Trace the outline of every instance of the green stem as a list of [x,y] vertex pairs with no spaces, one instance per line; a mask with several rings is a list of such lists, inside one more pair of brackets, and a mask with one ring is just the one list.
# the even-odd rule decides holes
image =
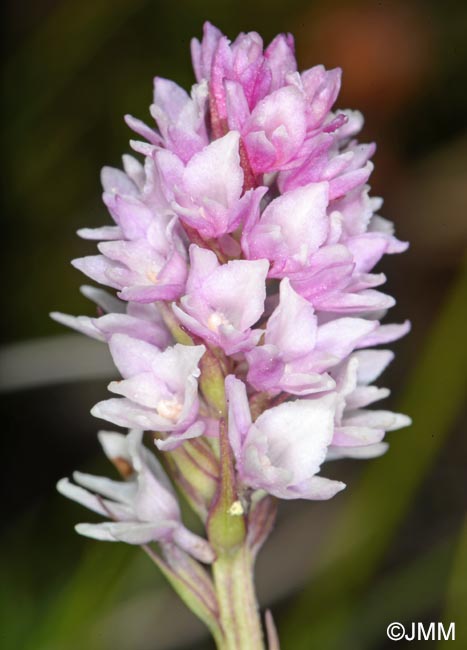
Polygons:
[[238,549],[220,555],[213,565],[213,572],[214,582],[219,604],[221,624],[224,635],[222,643],[218,645],[218,650],[264,650],[265,647],[253,580],[253,556],[245,543]]

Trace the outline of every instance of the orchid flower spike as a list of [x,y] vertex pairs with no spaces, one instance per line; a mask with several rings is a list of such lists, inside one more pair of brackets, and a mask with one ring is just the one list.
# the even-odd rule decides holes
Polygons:
[[[97,252],[72,261],[76,268],[111,291],[85,286],[82,291],[96,306],[93,314],[76,317],[53,311],[53,319],[108,345],[117,370],[108,387],[113,396],[94,405],[91,414],[131,432],[99,434],[105,454],[120,468],[126,480],[116,481],[80,473],[58,482],[59,491],[109,519],[104,524],[78,524],[77,532],[99,539],[146,545],[157,541],[159,548],[153,559],[190,608],[209,626],[219,648],[265,650],[252,581],[254,557],[272,530],[276,500],[326,500],[337,495],[346,485],[321,474],[324,463],[341,458],[371,459],[387,451],[386,433],[411,424],[407,416],[372,406],[390,393],[374,384],[394,356],[385,346],[408,333],[411,323],[387,323],[384,319],[396,300],[382,290],[386,277],[377,267],[383,256],[402,253],[409,245],[396,237],[393,223],[381,215],[382,199],[371,195],[370,181],[375,144],[357,140],[364,121],[359,111],[338,108],[342,74],[339,68],[328,70],[320,64],[299,72],[292,35],[282,33],[266,46],[257,32],[241,33],[232,41],[207,22],[201,38],[190,43],[195,82],[189,90],[161,77],[155,77],[149,124],[128,114],[124,119],[136,135],[120,169],[105,167],[102,172],[103,200],[112,220],[109,225],[79,230],[79,236],[97,245]],[[177,493],[184,496],[205,527],[207,540],[189,531],[181,522]],[[270,615],[268,623],[270,650],[280,648]],[[155,442],[152,451],[142,445],[142,431]],[[198,562],[215,563],[211,576]]]

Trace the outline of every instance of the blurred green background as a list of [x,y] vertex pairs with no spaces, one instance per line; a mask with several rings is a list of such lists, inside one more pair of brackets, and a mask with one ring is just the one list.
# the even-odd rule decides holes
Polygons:
[[467,527],[465,523],[467,448],[463,407],[466,385],[467,279],[463,259],[467,237],[467,134],[466,130],[467,8],[464,1],[384,2],[279,0],[164,2],[149,0],[8,0],[4,6],[2,278],[3,298],[0,397],[3,430],[2,481],[4,489],[1,550],[2,573],[0,642],[7,650],[148,650],[212,648],[202,628],[165,587],[164,580],[137,549],[79,539],[72,524],[90,518],[86,512],[55,494],[55,481],[75,468],[107,472],[99,457],[95,433],[100,425],[88,415],[90,406],[104,396],[112,368],[103,348],[66,333],[46,315],[55,308],[69,313],[92,313],[77,289],[84,279],[68,264],[71,258],[92,252],[92,247],[74,236],[78,227],[105,224],[109,219],[100,201],[99,170],[103,164],[117,165],[131,135],[121,119],[126,112],[147,120],[154,74],[171,78],[187,88],[193,83],[189,54],[189,38],[199,35],[207,18],[233,38],[239,31],[258,30],[267,42],[279,31],[294,32],[301,69],[317,63],[344,68],[343,87],[338,106],[362,109],[367,121],[362,139],[378,141],[372,188],[386,199],[382,215],[395,220],[400,238],[411,240],[411,251],[380,265],[389,276],[388,289],[399,299],[392,320],[412,319],[413,333],[395,346],[399,355],[385,377],[393,392],[388,404],[413,416],[413,428],[390,434],[391,449],[384,458],[366,463],[340,461],[328,467],[327,475],[343,477],[350,487],[331,503],[287,503],[281,508],[277,528],[258,561],[258,586],[262,603],[272,607],[281,634],[283,650],[369,650],[390,647],[385,628],[392,621],[455,621],[458,647],[467,647]]

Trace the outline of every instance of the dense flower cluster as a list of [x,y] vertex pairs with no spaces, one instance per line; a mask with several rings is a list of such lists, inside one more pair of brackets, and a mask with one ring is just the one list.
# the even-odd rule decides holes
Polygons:
[[210,24],[206,24],[203,38],[192,42],[192,58],[197,81],[189,94],[170,80],[155,78],[152,113],[157,129],[129,116],[126,123],[143,139],[130,143],[144,161],[125,154],[122,170],[105,167],[102,173],[103,198],[115,225],[79,231],[82,237],[97,241],[98,254],[75,260],[73,264],[93,280],[116,291],[117,297],[87,286],[82,291],[100,307],[97,318],[53,314],[56,319],[107,344],[123,380],[110,382],[109,390],[118,396],[95,405],[93,415],[132,430],[127,443],[119,434],[102,434],[103,449],[119,446],[118,456],[132,465],[131,482],[119,483],[79,474],[74,477],[82,487],[60,482],[61,492],[115,521],[107,524],[80,527],[78,531],[94,537],[140,543],[156,540],[177,545],[208,562],[210,551],[182,526],[176,501],[159,464],[141,444],[141,431],[153,432],[158,449],[167,454],[199,436],[215,451],[221,422],[226,422],[240,494],[261,490],[282,499],[328,499],[344,488],[344,484],[318,475],[324,461],[344,457],[374,458],[385,450],[384,433],[408,424],[408,417],[383,410],[372,410],[367,407],[389,393],[372,385],[393,357],[392,352],[372,348],[396,340],[408,331],[409,324],[385,325],[379,323],[395,300],[379,290],[386,278],[373,270],[383,255],[402,252],[408,246],[394,237],[392,224],[377,214],[382,200],[368,196],[374,146],[356,142],[363,121],[360,112],[333,109],[339,90],[342,71],[316,66],[300,74],[297,70],[292,37],[280,34],[266,49],[257,33],[240,34],[232,43]]

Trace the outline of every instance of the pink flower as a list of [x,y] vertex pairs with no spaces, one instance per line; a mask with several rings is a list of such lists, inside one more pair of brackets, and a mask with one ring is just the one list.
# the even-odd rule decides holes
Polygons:
[[124,334],[114,334],[110,339],[109,345],[113,360],[123,377],[123,381],[114,381],[109,384],[109,390],[124,397],[105,400],[95,405],[92,410],[93,415],[124,427],[163,432],[167,432],[167,438],[155,442],[160,449],[173,449],[184,440],[202,435],[206,426],[202,421],[197,420],[199,404],[197,379],[200,373],[198,364],[205,350],[204,346],[192,346],[176,345],[162,351],[142,340],[132,338]]
[[187,273],[186,260],[186,249],[181,230],[175,215],[171,213],[160,188],[159,178],[152,164],[147,163],[142,189],[127,175],[119,170],[104,168],[102,178],[104,189],[104,199],[117,225],[96,231],[87,230],[81,231],[82,237],[106,239],[97,246],[101,254],[73,260],[73,265],[91,278],[102,284],[119,290],[119,295],[122,299],[148,303],[157,300],[169,300],[178,297],[183,291]]
[[205,249],[192,245],[190,249],[190,258],[191,268],[187,283],[187,294],[180,299],[180,307],[174,305],[173,310],[182,325],[192,333],[212,345],[221,347],[228,355],[251,349],[259,340],[263,331],[251,329],[260,318],[263,312],[266,293],[265,282],[268,269],[268,264],[266,260],[249,261],[235,260],[220,266],[215,254]]
[[198,82],[205,80],[210,81],[211,109],[216,121],[225,124],[229,113],[226,98],[226,87],[230,81],[239,85],[242,95],[250,110],[265,96],[284,85],[287,75],[296,71],[293,39],[291,35],[278,35],[264,51],[262,38],[255,32],[240,34],[231,45],[223,34],[209,23],[205,23],[203,40],[199,42],[196,38],[192,40],[191,47],[193,64]]
[[120,301],[104,291],[100,291],[91,287],[81,287],[82,293],[95,302],[101,310],[108,312],[96,317],[79,316],[75,317],[58,312],[53,312],[49,315],[55,320],[96,340],[108,342],[113,334],[126,334],[130,336],[147,342],[163,350],[172,342],[172,338],[163,320],[158,307],[154,304],[145,304]]
[[270,276],[279,277],[307,268],[310,264],[312,257],[326,242],[329,233],[330,223],[326,212],[328,204],[328,183],[318,183],[294,190],[278,197],[268,204],[255,223],[251,218],[243,231],[242,246],[247,257],[251,259],[265,258],[271,260]]
[[[259,102],[248,117],[244,116],[245,120],[237,116],[229,120],[229,125],[240,130],[247,153],[249,162],[254,173],[261,174],[274,172],[287,167],[295,161],[304,145],[306,132],[305,100],[302,93],[293,86],[285,86],[270,94]],[[230,105],[238,107],[241,100],[234,86],[230,86]]]
[[142,445],[142,432],[134,429],[127,436],[113,432],[100,432],[99,439],[106,455],[109,459],[125,463],[130,473],[129,480],[122,482],[78,472],[74,472],[75,485],[67,479],[61,479],[56,487],[61,494],[114,521],[95,524],[79,524],[75,527],[78,533],[96,539],[107,541],[121,541],[131,544],[144,544],[155,541],[165,544],[175,544],[203,562],[213,562],[214,554],[207,541],[187,529],[181,522],[181,514],[175,493],[159,462],[154,455]]
[[246,485],[256,489],[262,489],[280,498],[287,499],[303,498],[320,500],[330,498],[345,487],[343,483],[327,479],[317,475],[324,460],[333,434],[333,423],[335,407],[335,395],[331,394],[317,399],[305,399],[292,401],[270,409],[262,413],[253,424],[251,417],[245,384],[230,375],[226,380],[226,389],[229,402],[229,438],[236,461],[236,467],[241,481]]
[[390,390],[370,385],[383,371],[393,358],[393,353],[388,350],[363,350],[352,354],[334,373],[338,398],[333,439],[328,451],[327,460],[345,457],[360,458],[370,458],[378,456],[385,452],[388,445],[382,441],[386,432],[395,430],[410,425],[411,421],[407,416],[385,410],[368,410],[367,406],[388,396]]
[[155,157],[167,187],[167,192],[172,198],[171,207],[184,223],[199,232],[204,239],[217,238],[232,232],[252,214],[258,210],[258,204],[267,188],[259,188],[243,193],[244,173],[240,164],[239,145],[239,133],[232,132],[215,141],[193,156],[185,166],[173,153],[162,151]]
[[286,278],[281,281],[279,304],[270,317],[265,331],[264,344],[251,350],[246,356],[249,363],[248,380],[256,389],[272,392],[285,391],[298,396],[333,389],[336,384],[326,372],[347,357],[367,335],[378,327],[378,321],[370,321],[360,318],[339,318],[319,326],[313,307],[293,290],[289,280]]
[[184,162],[188,162],[193,155],[209,144],[209,140],[206,122],[206,116],[208,97],[207,83],[193,85],[191,99],[185,91],[172,81],[156,77],[154,81],[154,102],[151,108],[151,113],[157,123],[163,139],[165,147],[172,151]]

